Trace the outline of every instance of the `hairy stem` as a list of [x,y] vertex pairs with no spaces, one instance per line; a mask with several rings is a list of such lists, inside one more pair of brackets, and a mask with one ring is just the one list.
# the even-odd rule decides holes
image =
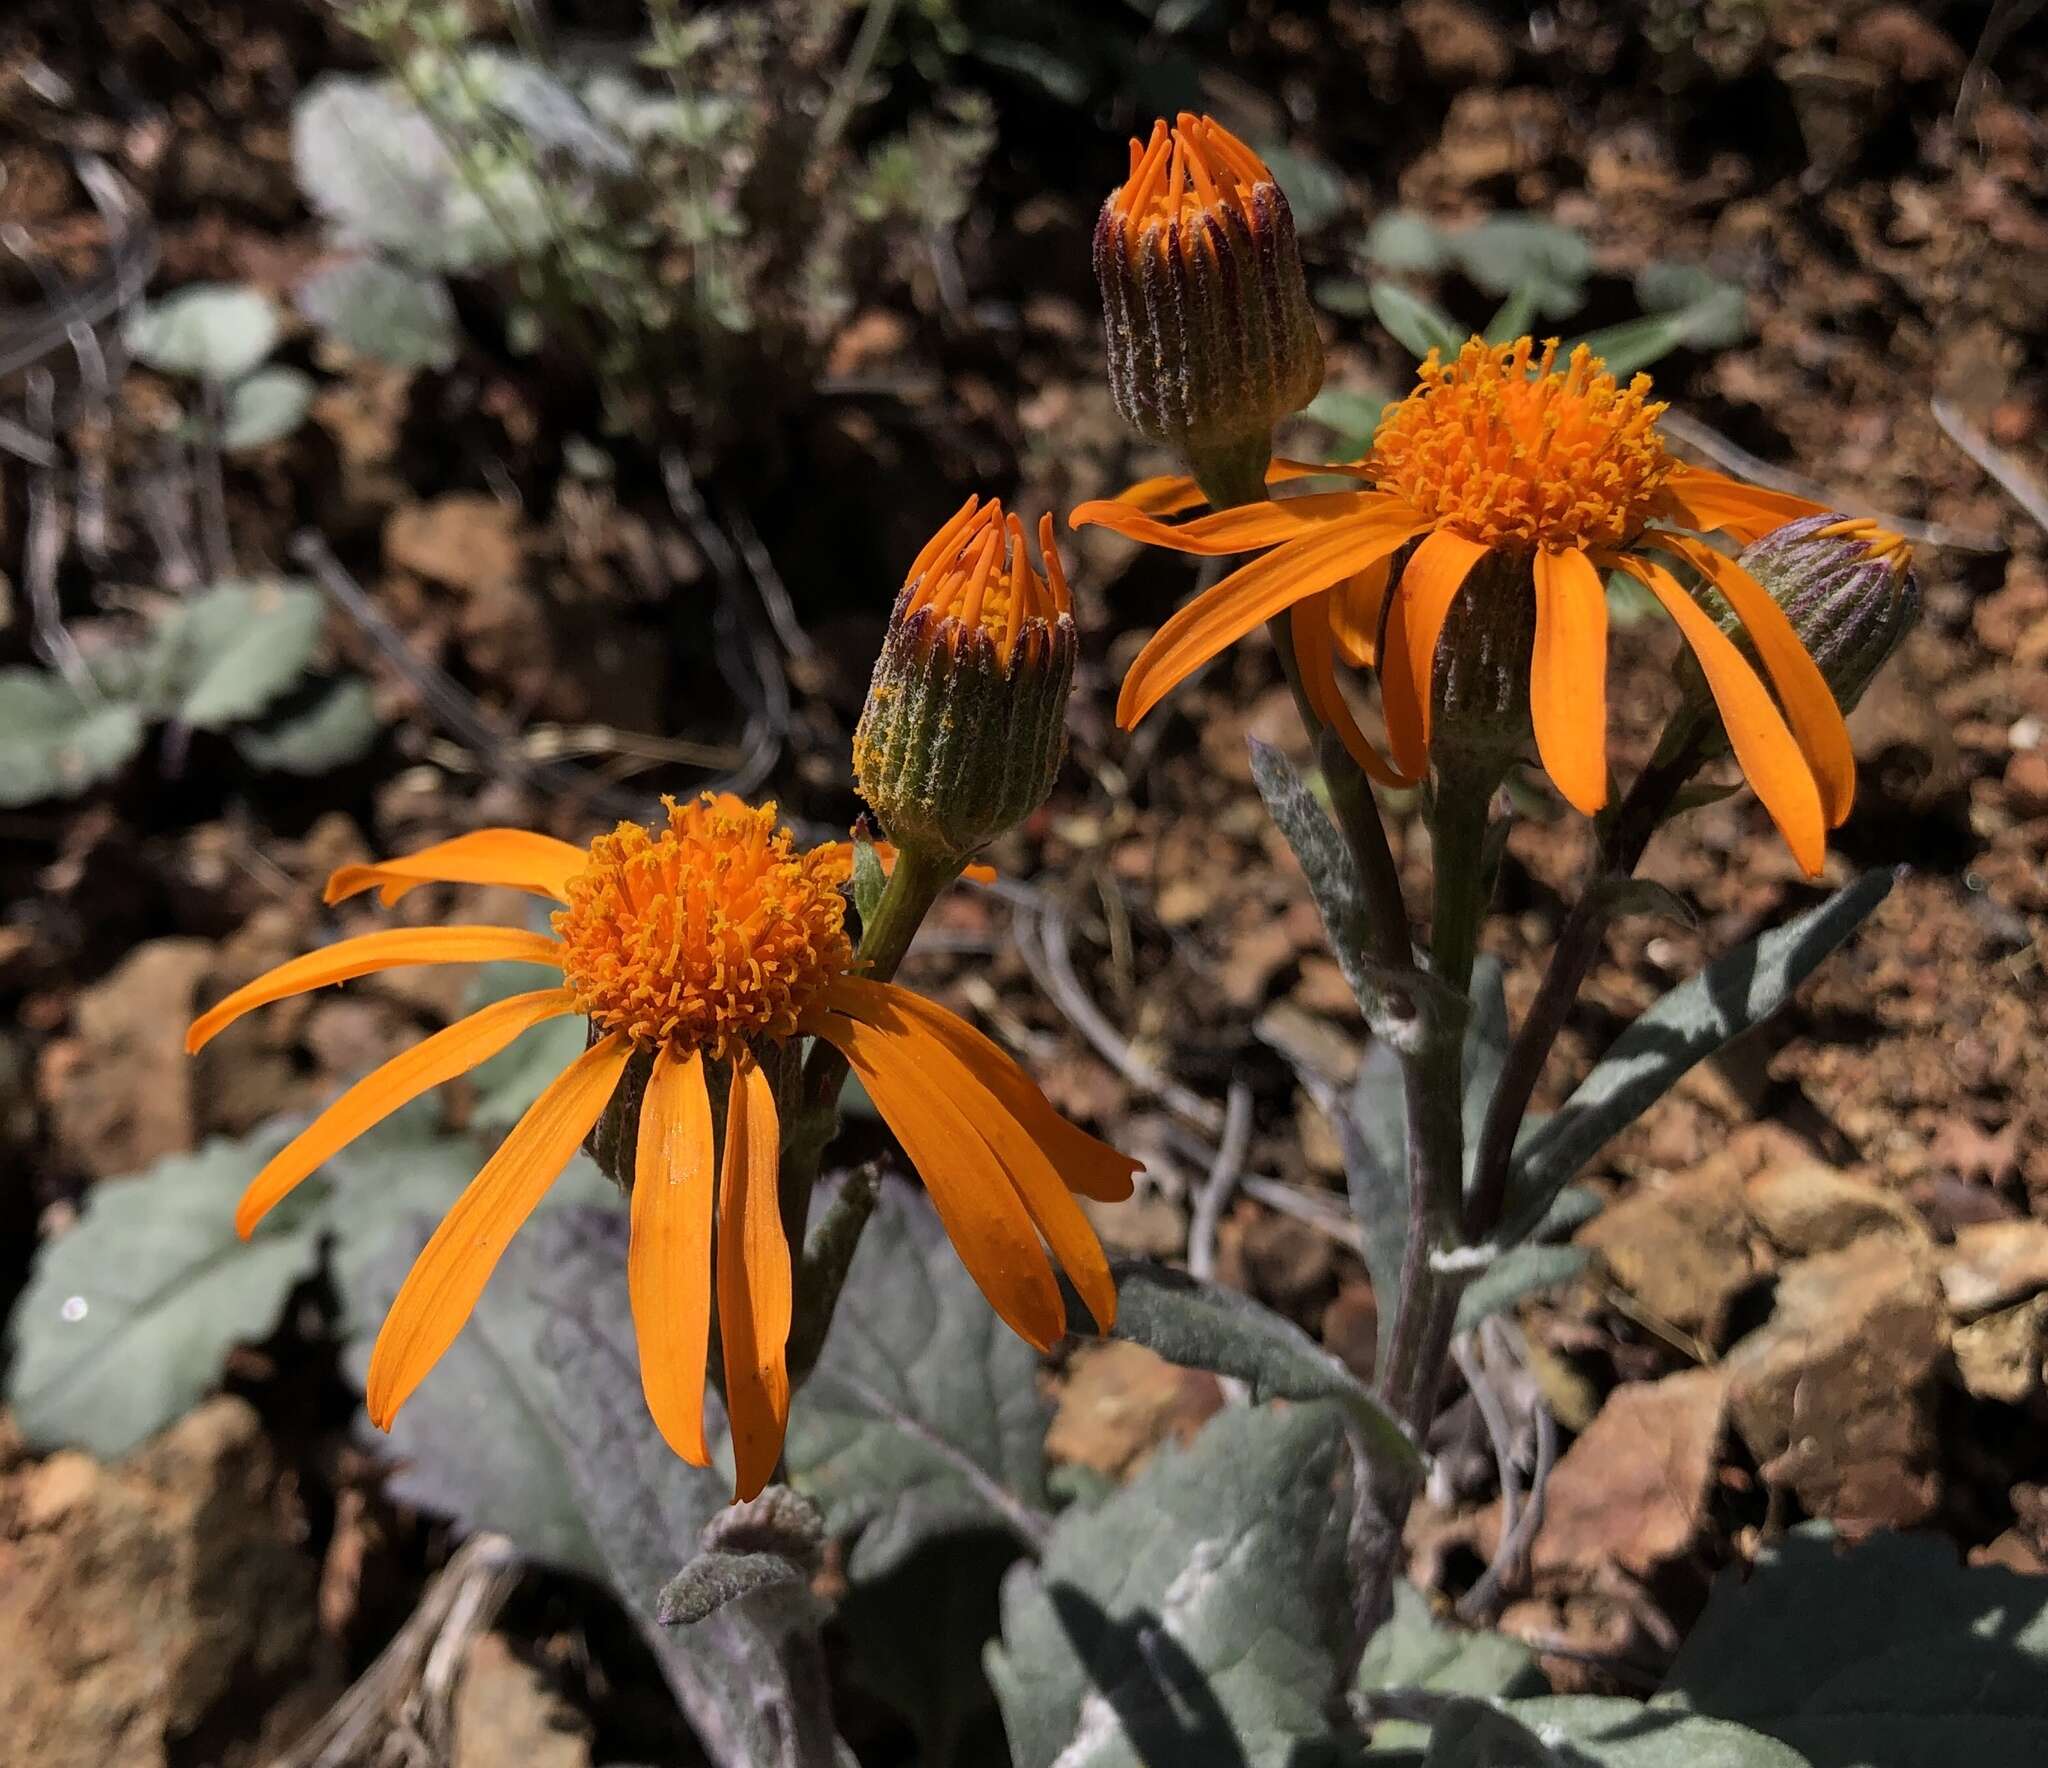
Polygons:
[[1632,875],[1650,839],[1684,786],[1704,760],[1704,729],[1696,722],[1687,740],[1663,747],[1637,778],[1601,834],[1580,895],[1568,913],[1536,997],[1511,1044],[1482,1127],[1466,1209],[1466,1234],[1474,1244],[1485,1240],[1498,1228],[1503,1214],[1516,1136],[1557,1036],[1599,951],[1608,921],[1608,884]]

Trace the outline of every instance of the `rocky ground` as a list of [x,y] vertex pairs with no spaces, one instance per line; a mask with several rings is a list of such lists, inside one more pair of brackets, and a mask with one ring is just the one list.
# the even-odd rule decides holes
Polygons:
[[[1744,284],[1752,336],[1658,365],[1659,388],[1712,437],[1825,486],[1841,505],[1935,527],[1918,553],[1927,617],[1853,719],[1862,784],[1826,881],[1906,866],[1887,905],[1788,1011],[1704,1068],[1600,1159],[1587,1276],[1521,1311],[1502,1389],[1519,1429],[1561,1428],[1542,1526],[1493,1607],[1566,1688],[1652,1685],[1719,1569],[1805,1515],[1855,1530],[1936,1527],[1976,1559],[2048,1576],[2048,645],[2047,469],[2048,49],[2038,20],[1977,65],[1983,8],[1891,5],[1514,9],[1414,0],[1288,9],[1141,51],[1247,134],[1286,140],[1336,182],[1333,216],[1307,235],[1313,280],[1355,278],[1364,223],[1398,203],[1446,224],[1527,209],[1581,230],[1594,254],[1587,324],[1626,316],[1630,276],[1652,259],[1688,257]],[[592,478],[563,463],[560,396],[530,361],[480,344],[449,372],[401,372],[296,346],[319,385],[309,425],[228,473],[235,553],[279,568],[293,532],[318,528],[405,644],[510,727],[598,728],[567,791],[448,731],[371,629],[335,610],[324,645],[372,681],[381,736],[363,762],[284,785],[202,733],[80,796],[0,816],[0,1309],[96,1183],[309,1103],[459,1010],[461,978],[415,970],[258,1015],[193,1065],[180,1042],[194,1005],[377,909],[324,913],[317,884],[334,865],[497,821],[589,834],[592,786],[685,789],[733,737],[717,658],[668,638],[675,598],[711,598],[708,558],[643,468]],[[1148,1159],[1148,1188],[1100,1220],[1120,1250],[1183,1257],[1190,1202],[1233,1080],[1254,1102],[1247,1184],[1217,1234],[1217,1270],[1369,1369],[1376,1304],[1340,1218],[1341,1154],[1311,1088],[1349,1083],[1366,1041],[1300,882],[1251,789],[1243,737],[1288,741],[1291,714],[1270,653],[1247,644],[1128,738],[1107,717],[1121,665],[1191,584],[1188,567],[1094,532],[1065,540],[1086,633],[1070,760],[1052,803],[994,857],[1048,897],[1049,917],[977,892],[950,901],[905,973],[1020,1049],[1064,1110]],[[450,1548],[445,1529],[388,1501],[320,1336],[291,1329],[236,1354],[220,1396],[120,1463],[27,1454],[0,1414],[0,1758],[48,1766],[271,1761],[394,1637]],[[1137,111],[1113,89],[1078,110],[987,67],[1001,141],[957,240],[965,313],[913,275],[838,328],[821,392],[757,455],[714,463],[706,484],[759,528],[807,630],[774,788],[820,824],[851,818],[846,743],[900,564],[969,488],[1060,508],[1162,467],[1118,426],[1099,372],[1086,236]],[[125,0],[86,19],[33,3],[0,26],[0,207],[16,314],[104,259],[108,230],[75,176],[80,152],[117,167],[158,230],[158,288],[205,276],[286,292],[324,250],[293,187],[284,120],[306,81],[363,54],[315,10]],[[667,1748],[677,1724],[628,1631],[591,1592],[539,1579],[521,1587],[432,1715],[458,1762],[577,1764]],[[1572,1023],[1545,1095],[1553,1099],[1633,1014],[1716,950],[1818,899],[1741,794],[1665,832],[1646,870],[1699,905],[1698,926],[1625,920]],[[68,553],[57,583],[74,629],[129,619],[180,588],[161,530],[163,384],[130,375],[82,449],[120,486],[104,565]],[[1060,1371],[1053,1454],[1114,1479],[1221,1403],[1214,1383],[1117,1344],[1077,1351]],[[1467,1394],[1445,1416],[1438,1475],[1411,1528],[1411,1576],[1449,1601],[1468,1594],[1498,1550],[1502,1496]],[[1487,942],[1524,1007],[1584,849],[1581,827],[1532,817],[1517,826]],[[1646,757],[1669,702],[1673,638],[1652,625],[1625,634],[1611,694],[1620,767]],[[0,662],[29,661],[30,478],[8,458],[0,532]],[[1330,320],[1333,385],[1398,389],[1402,353],[1367,317]],[[1428,846],[1408,807],[1394,832],[1412,886]],[[1492,303],[1453,274],[1434,293],[1474,322]]]

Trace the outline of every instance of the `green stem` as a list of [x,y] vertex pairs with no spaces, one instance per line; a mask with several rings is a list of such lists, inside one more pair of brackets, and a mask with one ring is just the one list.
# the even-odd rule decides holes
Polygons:
[[[848,1071],[847,1059],[822,1037],[814,1040],[797,1087],[797,1102],[785,1121],[778,1196],[786,1236],[791,1247],[801,1246],[824,1153],[839,1128],[838,1100]],[[966,856],[946,856],[914,845],[901,848],[885,891],[863,930],[855,961],[864,975],[873,981],[891,980],[936,898],[958,877]],[[822,1345],[853,1248],[867,1215],[863,1211],[844,1246],[819,1250],[836,1261],[836,1277],[829,1279],[829,1293],[798,1299],[807,1317],[803,1332],[813,1347]],[[813,1250],[806,1248],[803,1262],[810,1268]]]

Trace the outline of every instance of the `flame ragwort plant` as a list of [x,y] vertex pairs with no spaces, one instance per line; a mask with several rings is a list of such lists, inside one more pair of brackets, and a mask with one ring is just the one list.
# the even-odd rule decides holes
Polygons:
[[[1819,877],[1856,787],[1844,717],[1918,612],[1910,551],[1877,523],[1685,464],[1667,448],[1648,375],[1618,381],[1587,350],[1527,337],[1430,353],[1357,462],[1276,459],[1273,429],[1317,394],[1324,362],[1287,199],[1262,159],[1211,119],[1184,115],[1137,141],[1094,234],[1113,395],[1127,421],[1186,467],[1073,511],[1072,521],[1187,554],[1259,554],[1195,597],[1146,641],[1121,686],[1116,721],[1128,730],[1222,651],[1267,626],[1319,763],[1315,784],[1255,742],[1253,777],[1301,865],[1369,1029],[1398,1064],[1399,1084],[1350,1178],[1384,1330],[1371,1392],[1246,1301],[1137,1267],[1114,1273],[1078,1200],[1127,1199],[1139,1164],[1069,1123],[993,1040],[892,978],[926,912],[988,843],[1044,804],[1060,765],[1079,636],[1049,516],[1035,537],[997,502],[970,497],[916,556],[897,597],[853,742],[852,772],[887,841],[803,845],[772,806],[708,793],[579,845],[518,829],[486,829],[331,877],[330,904],[376,891],[387,908],[424,884],[511,886],[552,903],[550,928],[420,925],[348,937],[264,974],[199,1015],[191,1051],[261,1005],[401,965],[510,960],[554,970],[560,981],[487,1006],[393,1058],[343,1093],[254,1175],[235,1220],[243,1235],[351,1139],[553,1018],[585,1020],[587,1047],[548,1084],[440,1223],[389,1308],[367,1369],[367,1412],[385,1429],[463,1328],[509,1242],[580,1146],[629,1196],[627,1291],[648,1414],[677,1457],[710,1464],[704,1384],[722,1390],[737,1499],[754,1499],[776,1477],[791,1409],[831,1320],[851,1243],[813,1261],[812,1192],[852,1074],[905,1150],[964,1266],[1003,1322],[1043,1352],[1068,1330],[1056,1262],[1098,1326],[1296,1399],[1337,1398],[1351,1446],[1347,1624],[1317,1709],[1339,1727],[1367,1633],[1384,1616],[1453,1341],[1474,1283],[1539,1234],[1568,1179],[1689,1066],[1763,1016],[1880,901],[1888,880],[1867,878],[1672,993],[1545,1124],[1524,1123],[1551,1048],[1655,830],[1705,795],[1699,770],[1730,754],[1808,877]],[[1474,1061],[1476,956],[1513,795],[1501,789],[1520,768],[1538,769],[1588,825],[1589,864],[1528,1011],[1487,1061]],[[1608,575],[1639,582],[1675,623],[1689,658],[1663,739],[1624,786],[1607,742]],[[1400,789],[1429,827],[1432,878],[1426,938],[1416,940],[1376,788]],[[1007,1717],[1050,1687],[1027,1677],[1001,1691]],[[1384,739],[1369,733],[1350,696],[1373,688]],[[824,1721],[801,1760],[834,1761]]]

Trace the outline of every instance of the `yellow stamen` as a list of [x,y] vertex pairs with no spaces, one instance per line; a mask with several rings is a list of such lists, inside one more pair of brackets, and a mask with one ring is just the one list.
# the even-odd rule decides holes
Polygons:
[[554,916],[565,979],[582,1011],[602,1030],[622,1033],[643,1048],[664,1043],[681,1056],[699,1048],[721,1060],[750,1040],[789,1038],[806,1009],[853,965],[853,949],[844,928],[843,868],[829,848],[803,854],[769,806],[757,809],[708,796],[684,805],[666,799],[669,827],[657,836],[630,822],[591,843],[589,867],[568,884],[568,906]]
[[1557,340],[1546,341],[1539,356],[1527,336],[1502,347],[1474,337],[1447,366],[1434,350],[1418,370],[1421,386],[1382,417],[1370,463],[1377,486],[1441,526],[1496,550],[1524,552],[1627,544],[1643,531],[1660,488],[1676,465],[1654,427],[1666,406],[1649,400],[1650,378],[1642,373],[1621,388],[1582,344],[1574,349],[1563,374],[1556,371]]

